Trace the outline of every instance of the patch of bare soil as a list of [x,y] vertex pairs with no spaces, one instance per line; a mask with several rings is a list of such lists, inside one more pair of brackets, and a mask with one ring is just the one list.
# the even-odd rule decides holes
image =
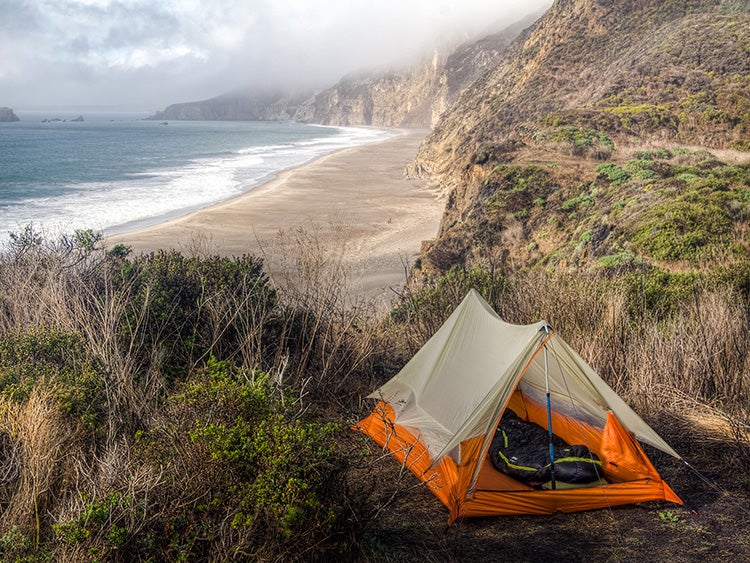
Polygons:
[[[680,462],[667,457],[651,456],[662,475],[684,501],[684,506],[666,502],[651,502],[578,513],[543,516],[523,516],[462,519],[447,527],[448,511],[423,485],[402,492],[372,523],[367,533],[365,561],[474,562],[532,562],[669,561],[673,563],[698,561],[750,561],[750,492],[747,481],[731,482],[732,471],[745,474],[744,468],[713,467],[712,471],[698,475]],[[398,463],[385,459],[383,463],[391,462],[392,480],[382,480],[383,495],[398,479]],[[417,481],[409,476],[404,483],[413,485]]]

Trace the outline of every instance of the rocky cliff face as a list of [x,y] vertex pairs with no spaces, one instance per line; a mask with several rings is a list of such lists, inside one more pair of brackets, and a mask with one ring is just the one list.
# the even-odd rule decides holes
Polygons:
[[235,120],[258,121],[284,121],[293,119],[299,105],[308,96],[285,96],[278,93],[260,96],[250,96],[239,94],[228,94],[201,101],[174,104],[148,118],[154,120]]
[[407,127],[428,128],[435,124],[440,116],[455,100],[460,92],[483,73],[494,66],[503,51],[522,29],[534,22],[541,14],[535,14],[479,41],[467,42],[448,55],[437,53],[411,68],[380,71],[373,71],[349,75],[330,88],[314,94],[287,96],[279,94],[262,96],[226,95],[202,101],[174,104],[150,118],[160,120],[289,120],[338,126],[367,125],[386,127]]
[[15,122],[20,120],[15,114],[11,108],[7,107],[0,107],[0,122]]
[[[729,257],[748,254],[748,241],[734,238],[746,228],[744,193],[750,180],[750,55],[750,3],[736,0],[557,0],[543,18],[505,50],[498,63],[472,84],[444,114],[422,146],[412,171],[441,186],[448,198],[439,238],[426,246],[422,262],[425,269],[440,273],[455,265],[515,268],[545,264],[549,267],[626,262],[678,268],[711,255]],[[724,151],[724,162],[704,149]]]
[[479,40],[465,43],[447,55],[436,53],[421,64],[405,70],[369,73],[358,76],[346,77],[334,86],[316,95],[303,104],[294,116],[295,120],[332,125],[370,125],[386,127],[432,127],[443,113],[456,99],[460,93],[476,79],[495,65],[503,51],[522,30],[532,24],[541,14],[534,14],[496,33]]
[[304,122],[344,126],[359,125],[372,125],[386,127],[428,127],[432,120],[432,105],[442,65],[441,57],[436,54],[431,62],[398,72],[390,71],[379,73],[347,76],[332,87],[317,94],[302,104],[295,114],[293,119]]

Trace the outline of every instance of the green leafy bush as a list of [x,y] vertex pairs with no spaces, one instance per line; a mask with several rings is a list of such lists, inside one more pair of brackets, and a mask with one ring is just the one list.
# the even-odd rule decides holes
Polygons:
[[64,332],[54,329],[39,329],[31,331],[0,336],[0,394],[19,402],[26,400],[36,385],[50,386],[54,392],[61,410],[90,424],[94,423],[105,409],[104,380],[100,363],[92,357],[82,337],[76,333]]
[[[94,536],[101,535],[97,542],[101,555],[106,555],[113,549],[121,546],[127,541],[127,528],[116,523],[120,505],[127,507],[129,500],[116,493],[110,493],[103,498],[86,503],[80,515],[76,518],[67,522],[54,526],[54,530],[61,540],[73,544],[86,542]],[[101,547],[103,538],[106,547]]]
[[247,323],[261,319],[275,304],[275,294],[269,285],[260,260],[252,257],[230,258],[219,257],[189,258],[176,251],[161,252],[136,257],[123,263],[116,279],[118,290],[126,294],[129,305],[128,318],[123,324],[121,336],[124,342],[138,341],[142,352],[148,353],[155,348],[161,349],[163,354],[163,371],[172,378],[184,375],[184,369],[209,353],[228,356],[235,352],[247,334]]
[[612,163],[605,163],[597,166],[596,171],[599,177],[606,178],[612,185],[616,186],[622,184],[630,179],[630,175],[627,171]]
[[584,208],[593,205],[595,201],[593,196],[589,194],[584,192],[574,197],[569,199],[562,203],[561,209],[565,211],[572,211],[578,208]]
[[[599,160],[603,160],[609,157],[615,149],[615,145],[611,138],[602,132],[591,129],[580,128],[575,126],[568,125],[537,133],[534,138],[536,142],[541,142],[550,141],[569,145],[571,154],[578,156],[589,156]],[[552,120],[549,124],[555,124]]]
[[499,209],[510,212],[519,220],[524,220],[530,216],[530,208],[536,205],[542,207],[548,195],[558,187],[552,181],[549,171],[539,166],[520,166],[498,165],[491,172],[484,184],[481,195],[484,199],[484,205],[490,209]]
[[625,290],[631,311],[634,316],[639,316],[644,313],[651,313],[663,318],[691,298],[699,289],[700,274],[693,272],[670,272],[656,268],[652,268],[644,272],[633,272],[624,276],[622,280],[625,285]]
[[669,150],[662,148],[650,150],[638,151],[635,154],[636,159],[643,160],[671,159],[673,155]]
[[732,221],[722,208],[704,199],[689,201],[682,199],[674,202],[653,206],[644,213],[642,225],[631,240],[636,248],[658,260],[672,261],[677,260],[696,260],[712,245],[725,245],[732,228]]
[[[305,551],[307,558],[327,552],[333,553],[353,547],[342,541],[351,525],[351,509],[347,504],[345,477],[347,457],[336,442],[337,424],[303,421],[300,403],[291,392],[280,387],[266,373],[238,368],[229,362],[210,359],[204,370],[189,379],[168,406],[169,427],[139,434],[138,443],[144,463],[177,467],[188,459],[193,460],[189,473],[183,477],[177,472],[171,476],[176,480],[159,498],[161,519],[151,525],[150,548],[169,558],[210,553],[211,545],[195,546],[195,551],[183,550],[201,536],[227,540],[229,535],[238,553],[274,553],[286,561]],[[181,477],[201,484],[202,496],[182,498],[182,494],[192,495],[194,491],[183,492],[179,481]],[[222,521],[232,525],[228,530],[219,530]],[[186,507],[195,518],[184,518]],[[181,506],[178,513],[173,512],[173,506]]]

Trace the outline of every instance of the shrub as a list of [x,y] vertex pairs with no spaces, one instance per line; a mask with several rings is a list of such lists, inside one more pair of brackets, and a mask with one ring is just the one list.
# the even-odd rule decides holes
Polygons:
[[597,260],[597,266],[604,268],[612,268],[636,264],[640,262],[635,255],[627,251],[623,251],[615,254],[604,256]]
[[481,195],[485,198],[483,204],[490,209],[502,209],[514,214],[519,221],[528,218],[530,214],[529,209],[535,205],[543,206],[545,200],[558,186],[552,182],[549,171],[539,166],[519,166],[499,165],[492,170],[483,187]]
[[238,258],[211,257],[207,258],[189,258],[176,251],[161,252],[137,257],[123,263],[115,279],[116,290],[125,293],[129,307],[126,322],[122,323],[122,338],[125,344],[132,341],[139,342],[139,352],[149,354],[155,349],[161,350],[163,372],[171,379],[183,376],[185,369],[211,353],[228,357],[242,349],[251,333],[260,325],[275,302],[275,294],[269,285],[260,260],[245,256]]
[[561,209],[565,211],[572,211],[578,208],[588,207],[594,204],[594,200],[593,196],[584,192],[577,196],[573,198],[569,199],[562,203]]
[[99,362],[92,358],[82,337],[78,334],[64,332],[54,329],[37,329],[32,331],[0,336],[0,394],[19,402],[25,401],[36,385],[47,386],[54,390],[60,410],[93,425],[105,409],[104,380]]
[[619,106],[602,109],[618,117],[621,125],[624,129],[639,133],[653,132],[659,129],[666,129],[672,131],[677,131],[679,124],[679,119],[666,107],[661,105],[643,104],[635,104],[623,102]]
[[603,160],[609,157],[615,149],[615,145],[611,138],[602,132],[590,129],[585,129],[569,125],[567,126],[562,126],[552,130],[542,132],[535,135],[535,141],[539,142],[550,141],[567,144],[570,148],[571,155],[579,156],[589,156],[599,160]]
[[636,159],[643,160],[650,160],[663,159],[667,160],[672,158],[673,154],[667,149],[660,148],[658,149],[649,150],[641,151],[637,151],[635,154]]
[[[231,545],[231,554],[254,558],[252,554],[289,560],[317,558],[324,553],[342,553],[353,547],[343,541],[352,525],[346,495],[345,476],[347,458],[336,442],[337,424],[303,421],[299,398],[280,386],[266,373],[241,369],[229,362],[210,359],[205,368],[187,381],[180,392],[172,398],[166,412],[165,426],[139,435],[140,456],[144,463],[172,467],[169,486],[162,489],[158,499],[159,519],[150,524],[149,549],[166,558],[208,556],[213,552],[222,554]],[[193,484],[191,490],[184,490],[181,483],[188,478]],[[196,537],[208,537],[207,545],[196,544]],[[185,510],[196,517],[184,518]],[[182,476],[180,468],[189,473]]]
[[613,163],[606,163],[597,166],[596,171],[599,177],[606,178],[612,185],[616,186],[626,182],[630,177],[629,173]]
[[686,272],[674,273],[654,268],[644,272],[636,272],[625,275],[622,280],[625,285],[628,303],[633,315],[637,317],[646,314],[653,314],[658,318],[663,318],[677,309],[679,305],[691,299],[699,287],[700,275],[695,272]]
[[725,211],[718,206],[703,199],[689,201],[681,200],[654,206],[644,213],[641,226],[634,235],[632,241],[634,247],[658,260],[674,261],[679,260],[697,260],[712,246],[725,246],[732,228],[732,222]]
[[90,500],[86,494],[82,500],[86,503],[80,515],[74,519],[54,526],[55,533],[62,541],[73,544],[88,542],[93,543],[97,546],[96,552],[102,556],[108,556],[112,550],[123,545],[127,539],[127,528],[118,524],[118,505],[122,504],[127,506],[129,500],[116,493],[110,493],[100,500],[86,501]]

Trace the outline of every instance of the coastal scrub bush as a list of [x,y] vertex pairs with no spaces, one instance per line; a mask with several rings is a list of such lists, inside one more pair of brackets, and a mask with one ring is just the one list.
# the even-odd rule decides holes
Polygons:
[[639,258],[635,256],[632,252],[626,251],[616,253],[604,256],[597,260],[597,266],[604,268],[613,268],[636,264],[640,262]]
[[[266,373],[239,368],[230,362],[210,359],[205,367],[185,382],[180,391],[170,399],[161,424],[139,435],[137,448],[141,464],[173,467],[164,484],[152,494],[155,505],[148,510],[159,516],[148,523],[149,532],[140,534],[139,545],[132,548],[145,553],[146,548],[164,559],[214,557],[221,553],[235,557],[308,560],[344,552],[352,546],[345,541],[352,526],[345,476],[347,457],[336,442],[338,427],[335,423],[318,423],[305,420],[298,397]],[[191,482],[189,490],[182,485]]]
[[119,521],[123,511],[117,508],[122,504],[125,508],[129,503],[129,499],[123,497],[118,493],[113,492],[98,500],[91,501],[87,494],[83,494],[84,507],[80,514],[74,519],[54,526],[54,530],[59,539],[70,544],[78,544],[86,542],[97,547],[89,549],[90,553],[105,557],[127,541],[128,529]]
[[534,165],[522,166],[498,165],[489,174],[480,193],[484,199],[484,206],[490,210],[495,209],[503,210],[513,214],[517,214],[517,219],[526,219],[531,212],[527,211],[534,206],[536,202],[544,202],[549,195],[557,189],[557,185],[552,181],[549,171],[542,167]]
[[628,175],[642,181],[650,180],[658,177],[658,174],[653,170],[654,162],[649,159],[639,159],[635,160],[632,160],[625,163],[622,169]]
[[641,225],[634,235],[632,241],[635,248],[657,260],[673,261],[680,260],[698,260],[713,246],[724,247],[728,242],[728,238],[732,228],[732,221],[722,208],[703,199],[692,201],[680,200],[654,206],[645,212],[641,220]]
[[667,107],[662,105],[642,104],[635,104],[624,101],[615,107],[601,108],[605,111],[617,116],[623,129],[630,131],[636,134],[642,134],[664,129],[675,132],[677,131],[679,124],[679,118]]
[[561,204],[560,208],[565,211],[569,212],[574,211],[579,208],[584,208],[593,205],[595,201],[594,197],[587,193],[584,192],[574,197],[567,200]]
[[550,130],[539,132],[534,137],[535,142],[541,142],[550,141],[563,144],[568,146],[571,154],[575,156],[586,157],[590,157],[599,160],[603,160],[609,158],[615,149],[614,143],[610,137],[599,131],[567,125]]
[[664,318],[675,311],[679,306],[693,298],[695,292],[699,290],[700,274],[696,272],[670,272],[666,270],[655,268],[651,268],[644,271],[632,271],[622,276],[620,282],[627,299],[627,303],[633,316],[637,317],[645,314],[652,315],[657,318]]
[[38,386],[53,388],[60,410],[92,425],[105,410],[104,381],[100,363],[92,358],[81,335],[53,329],[34,329],[27,332],[0,335],[0,395],[18,402],[26,401],[34,388]]
[[627,181],[630,177],[630,175],[627,171],[612,163],[606,163],[597,166],[596,171],[599,177],[605,178],[614,186],[620,185]]
[[671,159],[673,155],[669,150],[662,148],[657,149],[638,151],[635,152],[635,156],[637,160],[642,160]]
[[[155,349],[161,350],[163,372],[170,379],[184,375],[186,369],[211,353],[231,357],[257,345],[263,323],[275,302],[275,293],[268,283],[261,261],[253,257],[227,258],[214,256],[207,258],[187,257],[176,251],[162,251],[125,260],[115,280],[116,290],[127,293],[128,317],[122,324],[121,338],[126,342],[133,341],[139,342],[139,352],[148,354]],[[246,352],[257,359],[258,349]]]

